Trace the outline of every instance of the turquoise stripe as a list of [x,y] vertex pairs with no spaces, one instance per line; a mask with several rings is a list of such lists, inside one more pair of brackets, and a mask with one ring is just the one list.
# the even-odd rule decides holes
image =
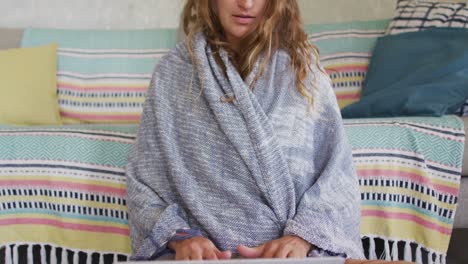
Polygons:
[[357,21],[353,22],[333,23],[309,24],[305,25],[305,31],[309,34],[313,34],[331,31],[337,31],[354,29],[365,30],[385,30],[391,20],[389,19],[385,19],[381,20]]
[[444,223],[452,225],[454,221],[450,219],[442,217],[433,213],[415,206],[410,204],[404,204],[396,202],[382,201],[361,201],[362,206],[363,205],[370,206],[377,206],[391,208],[409,209],[417,212],[428,217],[432,218]]
[[22,126],[8,125],[0,124],[0,132],[2,129],[9,130],[19,128],[23,131],[35,131],[45,129],[61,130],[66,133],[69,130],[83,130],[91,132],[100,132],[98,131],[114,132],[127,133],[134,136],[138,129],[138,124],[118,124],[114,125],[110,124],[81,124],[71,125],[49,126]]
[[[327,38],[313,42],[318,48],[321,54],[324,55],[346,52],[351,52],[370,53],[373,49],[377,40],[377,36],[371,36],[361,35],[358,37],[340,37],[328,36]],[[335,31],[351,30],[368,31],[384,31],[391,20],[386,19],[384,20],[380,20],[362,21],[341,23],[325,24],[309,24],[305,26],[305,31],[310,35],[320,33],[332,33]]]
[[54,211],[46,209],[17,209],[11,210],[5,209],[0,211],[0,215],[23,214],[45,214],[47,215],[70,219],[86,220],[90,220],[100,222],[108,222],[126,225],[128,225],[128,220],[110,218],[110,217],[101,216],[77,215],[79,214],[63,213]]
[[464,124],[461,118],[457,116],[453,115],[447,115],[439,117],[425,117],[421,116],[415,117],[402,117],[380,118],[367,118],[349,119],[345,119],[344,122],[345,124],[349,124],[367,122],[382,122],[386,121],[397,122],[409,122],[424,125],[424,124],[454,129],[459,130],[463,130]]
[[464,145],[463,143],[427,134],[403,127],[390,126],[390,127],[376,125],[376,126],[364,126],[345,127],[346,132],[353,149],[365,149],[369,148],[390,149],[397,149],[415,152],[423,155],[426,160],[434,161],[452,166],[461,167]]
[[[23,35],[22,46],[27,47],[45,45],[53,42],[57,43],[59,48],[92,49],[128,49],[132,50],[151,49],[160,49],[169,50],[175,47],[177,39],[177,29],[157,29],[135,30],[79,30],[57,29],[26,29]],[[114,72],[112,73],[143,74],[152,73],[159,59],[157,58],[82,58],[59,56],[58,63],[58,70],[86,74],[105,73]]]
[[125,168],[127,161],[127,155],[132,145],[133,144],[127,143],[113,142],[101,140],[95,140],[82,138],[52,135],[50,136],[38,135],[26,136],[0,136],[0,159],[22,159],[26,160],[35,159],[47,161],[50,160],[52,164],[56,160],[63,160],[75,162],[80,162],[90,164],[96,164],[121,168]]
[[316,42],[312,42],[319,50],[321,55],[325,55],[337,53],[348,52],[370,53],[374,47],[376,43],[377,39],[376,37],[368,37],[366,38],[346,38],[321,40]]
[[82,58],[59,56],[58,63],[58,69],[61,71],[67,71],[76,73],[87,74],[112,73],[142,74],[151,74],[160,58],[137,58],[133,59],[127,58]]
[[21,47],[28,47],[48,44],[55,41],[61,47],[71,48],[92,49],[170,49],[175,47],[177,39],[177,29],[155,29],[133,30],[83,30],[61,29],[39,29],[31,28],[24,31]]

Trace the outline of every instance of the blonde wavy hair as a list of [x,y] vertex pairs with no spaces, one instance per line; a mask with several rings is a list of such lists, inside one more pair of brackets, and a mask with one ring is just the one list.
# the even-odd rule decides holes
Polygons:
[[[252,71],[256,61],[261,57],[262,59],[259,72],[255,78],[253,83],[261,77],[265,68],[275,51],[282,49],[289,54],[292,68],[295,73],[296,81],[296,86],[300,94],[308,99],[310,106],[314,103],[312,91],[307,89],[306,83],[308,78],[308,74],[312,73],[311,66],[313,53],[316,57],[315,61],[318,67],[319,57],[317,48],[308,41],[308,37],[304,30],[297,0],[267,0],[263,18],[253,31],[244,37],[241,42],[242,50],[238,53],[233,50],[227,41],[212,0],[187,0],[182,14],[183,28],[187,38],[187,45],[193,61],[193,36],[202,31],[215,52],[222,48],[227,51],[243,79]],[[218,52],[217,63],[225,70]],[[315,87],[315,83],[311,83],[311,87]]]

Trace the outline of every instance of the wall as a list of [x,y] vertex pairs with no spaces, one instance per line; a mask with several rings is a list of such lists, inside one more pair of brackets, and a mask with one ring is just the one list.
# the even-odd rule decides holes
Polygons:
[[106,29],[117,28],[177,27],[179,14],[183,4],[183,0],[0,0],[0,27],[25,27],[29,26],[42,27],[85,28],[102,28]]
[[393,12],[396,5],[396,0],[303,0],[299,0],[301,8],[301,12],[305,23],[315,23],[338,22],[342,22],[358,20],[365,20],[386,18],[390,18],[393,16]]
[[[165,27],[177,27],[180,13],[184,0],[0,0],[0,27],[25,27],[29,26],[42,27],[87,28],[132,28]],[[395,0],[299,0],[305,22],[310,23],[315,22],[346,21],[391,16]]]
[[[0,27],[24,27],[28,26],[43,27],[86,28],[137,28],[160,27],[177,27],[184,0],[0,0]],[[387,18],[392,17],[396,0],[299,0],[305,23],[317,23]],[[468,0],[454,0],[467,2]]]

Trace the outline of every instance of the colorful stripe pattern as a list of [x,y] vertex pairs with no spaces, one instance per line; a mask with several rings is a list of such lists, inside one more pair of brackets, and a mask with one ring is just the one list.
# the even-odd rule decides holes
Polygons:
[[306,31],[310,35],[309,40],[319,49],[321,62],[327,72],[330,75],[340,108],[342,108],[360,99],[362,85],[366,75],[373,48],[378,37],[383,36],[389,20],[377,20],[373,21],[357,22],[346,23],[306,25]]
[[52,42],[58,42],[58,71],[57,76],[59,105],[63,122],[67,124],[74,123],[138,123],[142,109],[147,88],[151,79],[151,75],[158,60],[176,45],[176,29],[168,29],[134,30],[124,31],[72,30],[38,29],[27,29],[24,34],[21,46],[34,46]]
[[125,260],[131,254],[126,200],[125,169],[127,154],[134,140],[136,129],[136,125],[116,126],[82,125],[80,126],[46,127],[28,127],[22,128],[4,127],[0,128],[0,148],[3,150],[0,155],[0,235],[0,247],[15,245],[43,246],[47,245],[54,248],[64,248],[76,256],[91,258],[95,255],[113,259]]
[[[18,245],[47,245],[65,249],[79,260],[97,254],[101,256],[112,255],[114,260],[125,260],[131,253],[126,209],[124,169],[129,151],[137,130],[137,125],[70,125],[58,127],[0,127],[0,191],[0,247],[8,245],[7,256],[13,259]],[[387,243],[383,252],[375,252],[375,245],[365,249],[370,258],[402,259],[417,261],[423,251],[431,253],[430,257],[443,259],[446,254],[453,224],[458,197],[464,141],[463,121],[453,115],[439,118],[420,118],[356,119],[345,120],[345,126],[353,151],[353,155],[359,178],[362,202],[362,221],[361,230],[363,241],[383,240]],[[398,254],[398,243],[407,243],[405,254]]]
[[417,256],[421,257],[421,247],[435,263],[443,263],[449,244],[458,198],[464,143],[465,138],[462,121],[457,116],[445,116],[440,118],[421,118],[353,119],[345,120],[345,125],[353,150],[353,155],[359,178],[362,203],[362,220],[361,231],[363,238],[374,240],[378,238],[386,242],[385,252],[369,253],[370,258],[384,257],[389,260],[402,259],[398,257],[398,242],[414,243],[416,248],[408,248],[403,259],[420,263]]

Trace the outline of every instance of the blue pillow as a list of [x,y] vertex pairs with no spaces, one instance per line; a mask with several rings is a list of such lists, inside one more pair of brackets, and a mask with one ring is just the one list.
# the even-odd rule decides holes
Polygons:
[[343,118],[378,117],[411,116],[439,116],[447,114],[452,114],[463,105],[468,96],[468,30],[453,28],[436,28],[428,30],[381,37],[377,42],[362,91],[361,100],[342,109]]

